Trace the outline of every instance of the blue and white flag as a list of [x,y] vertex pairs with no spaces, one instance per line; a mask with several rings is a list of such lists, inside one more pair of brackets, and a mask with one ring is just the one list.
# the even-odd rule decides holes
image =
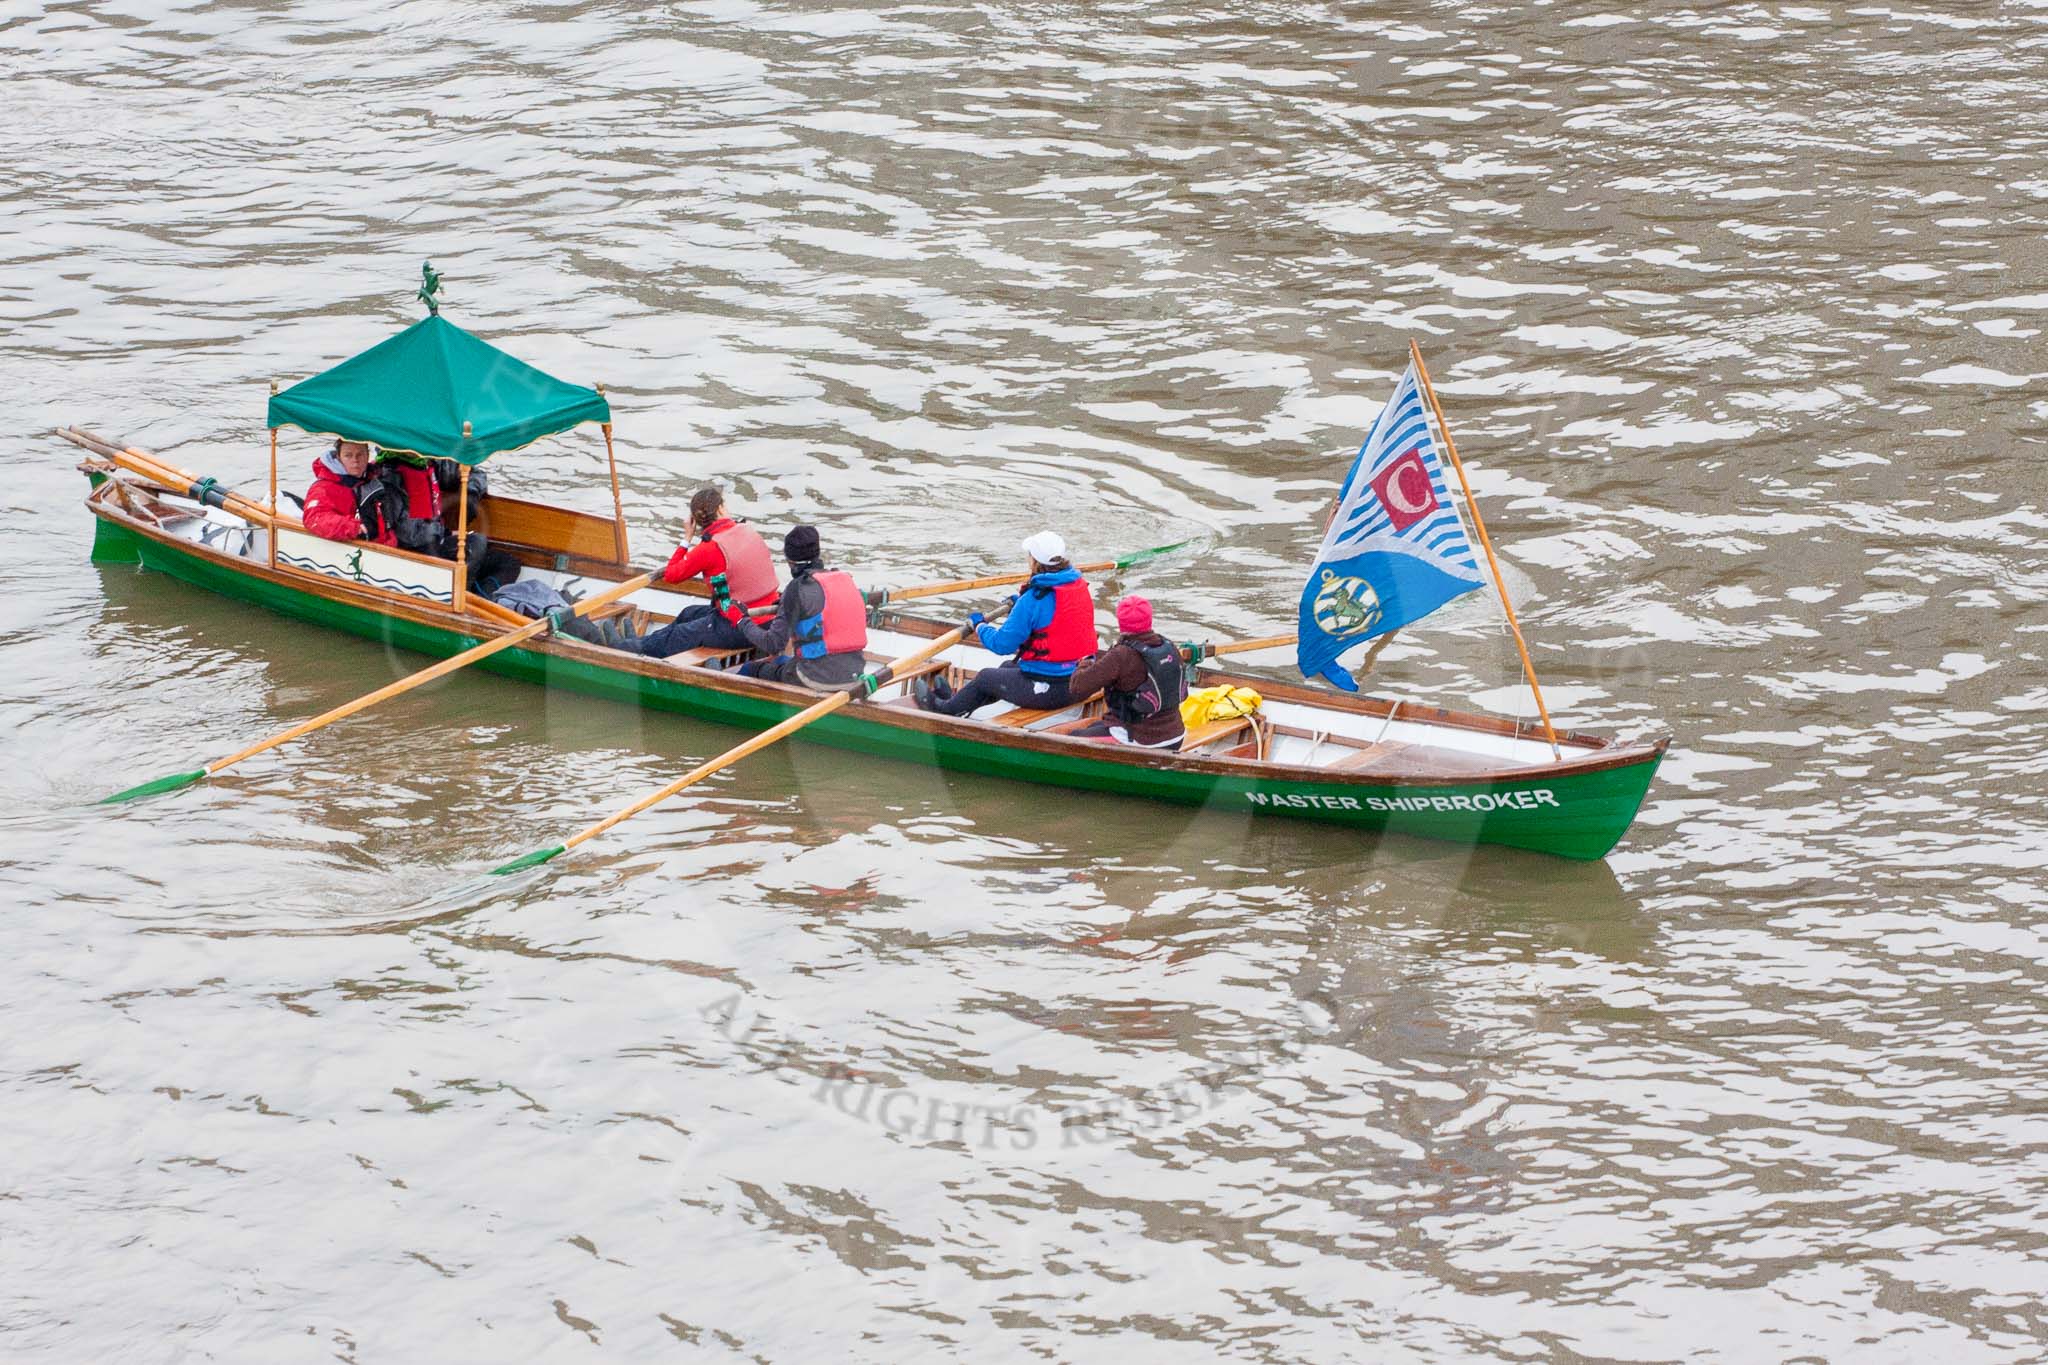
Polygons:
[[1336,510],[1300,597],[1297,665],[1308,678],[1322,677],[1345,690],[1357,691],[1357,682],[1336,660],[1347,648],[1422,618],[1458,596],[1483,586],[1485,580],[1451,499],[1427,420],[1415,369],[1412,363],[1373,425],[1346,478]]

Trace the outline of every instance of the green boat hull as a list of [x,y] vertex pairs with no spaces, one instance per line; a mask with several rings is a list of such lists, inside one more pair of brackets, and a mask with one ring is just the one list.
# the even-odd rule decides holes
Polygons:
[[[1465,843],[1490,843],[1589,861],[1606,856],[1633,821],[1662,756],[1661,748],[1637,761],[1574,772],[1540,772],[1526,779],[1482,779],[1469,784],[1365,785],[1356,780],[1296,781],[1255,771],[1221,774],[1192,766],[1143,766],[1099,758],[1090,747],[1061,754],[890,724],[849,707],[805,728],[803,741],[961,772],[1236,811],[1254,818],[1293,818]],[[142,535],[104,516],[96,518],[95,562],[138,563],[214,593],[428,656],[447,657],[474,646],[486,638],[348,603],[238,570],[216,557]],[[484,659],[477,667],[518,679],[752,730],[764,729],[800,710],[804,703],[698,685],[685,676],[659,677],[517,646]]]

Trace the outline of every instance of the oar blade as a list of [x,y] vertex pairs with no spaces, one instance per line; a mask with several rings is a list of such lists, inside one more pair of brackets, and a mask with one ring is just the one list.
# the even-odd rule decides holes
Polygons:
[[179,790],[202,780],[209,775],[204,768],[187,772],[167,775],[102,798],[95,804],[111,804],[122,803]]
[[504,876],[549,862],[566,851],[566,845],[558,844],[545,848],[536,850],[491,870],[490,876]]
[[1163,556],[1186,547],[1194,543],[1193,538],[1187,540],[1139,551],[1114,561],[1115,571],[1120,572],[1142,562]]

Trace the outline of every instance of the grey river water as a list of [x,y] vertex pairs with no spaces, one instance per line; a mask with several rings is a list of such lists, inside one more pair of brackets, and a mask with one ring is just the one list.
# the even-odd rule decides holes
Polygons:
[[[2048,4],[1042,4],[83,3],[0,5],[0,578],[0,1360],[569,1361],[2041,1360],[2048,1352],[2048,674]],[[421,665],[128,568],[95,568],[74,451],[46,432],[77,421],[260,491],[265,395],[404,326],[423,258],[447,276],[447,317],[613,399],[637,559],[665,554],[691,487],[716,479],[765,526],[807,518],[871,585],[1011,570],[1020,536],[1050,521],[1090,555],[1199,535],[1197,550],[1129,573],[1182,639],[1285,632],[1324,501],[1418,339],[1504,554],[1551,704],[1573,727],[1676,741],[1637,827],[1605,864],[1575,864],[956,777],[797,745],[769,752],[535,877],[450,906],[436,892],[610,810],[735,740],[736,733],[465,673],[173,798],[109,812],[90,797],[219,755]],[[1371,681],[1388,692],[1525,712],[1511,641],[1477,598],[1401,635]],[[496,461],[499,490],[608,512],[600,445],[585,431]],[[286,434],[287,487],[301,487],[313,444]]]

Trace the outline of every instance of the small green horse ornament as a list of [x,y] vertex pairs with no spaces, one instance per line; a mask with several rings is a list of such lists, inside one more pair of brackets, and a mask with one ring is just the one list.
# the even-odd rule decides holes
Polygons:
[[429,262],[422,262],[422,284],[416,295],[417,299],[426,305],[430,315],[438,316],[439,307],[436,294],[441,285],[441,278]]

